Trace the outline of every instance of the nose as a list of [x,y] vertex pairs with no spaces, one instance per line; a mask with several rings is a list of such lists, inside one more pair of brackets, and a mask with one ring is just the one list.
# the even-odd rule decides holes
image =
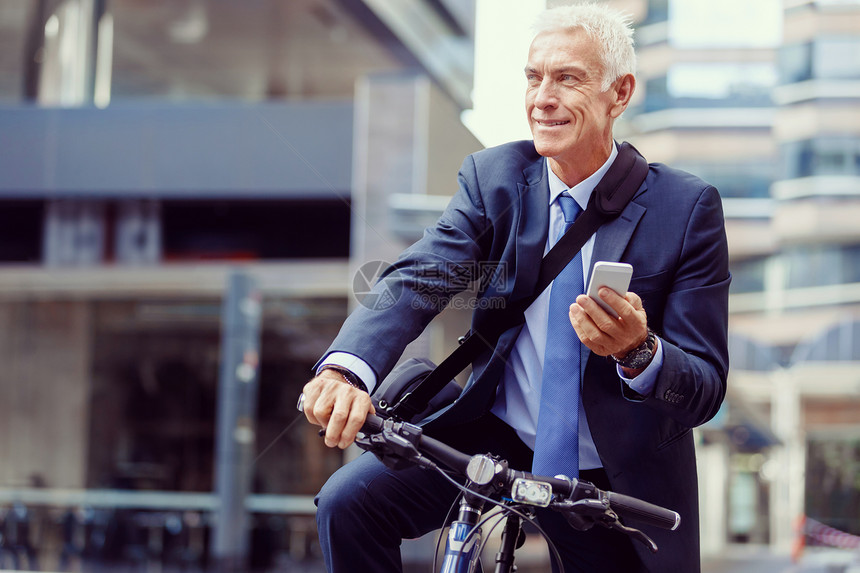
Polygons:
[[550,78],[545,77],[537,88],[534,100],[534,105],[540,109],[545,109],[550,107],[554,107],[557,101],[557,94],[555,88]]

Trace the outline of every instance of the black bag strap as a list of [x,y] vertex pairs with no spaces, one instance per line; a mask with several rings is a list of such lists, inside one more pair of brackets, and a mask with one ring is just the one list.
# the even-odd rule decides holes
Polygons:
[[602,224],[617,217],[624,209],[641,185],[648,173],[648,163],[631,144],[624,142],[619,147],[617,157],[592,193],[587,207],[572,226],[542,259],[536,286],[532,294],[501,309],[490,323],[479,331],[472,331],[462,338],[460,345],[447,357],[417,386],[388,410],[390,414],[406,420],[425,409],[430,400],[451,380],[466,368],[483,350],[493,348],[501,335],[509,329],[523,322],[525,311],[570,261]]

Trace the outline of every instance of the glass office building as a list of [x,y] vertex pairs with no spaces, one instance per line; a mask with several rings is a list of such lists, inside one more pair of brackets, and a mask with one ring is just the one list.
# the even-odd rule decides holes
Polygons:
[[[459,121],[460,112],[471,105],[474,2],[416,1],[397,6],[359,0],[146,0],[4,0],[0,2],[0,362],[0,532],[0,568],[15,554],[24,567],[32,545],[43,568],[61,568],[75,562],[201,566],[216,558],[249,557],[258,571],[316,558],[312,495],[343,460],[343,452],[327,448],[295,409],[296,398],[354,302],[352,275],[367,260],[391,260],[452,191],[461,157],[481,146]],[[251,278],[254,288],[237,300],[237,308],[257,320],[245,339],[227,326],[234,277]],[[228,530],[237,543],[210,527],[238,494],[242,520]],[[229,408],[249,399],[252,403],[230,420]],[[418,342],[424,352],[443,352],[429,339]],[[28,525],[27,535],[8,535],[19,523]],[[240,355],[235,370],[226,371],[233,350]],[[221,482],[234,483],[237,494],[221,491]],[[239,468],[230,468],[230,456],[244,456]]]
[[725,411],[702,431],[700,459],[716,462],[701,466],[703,491],[728,491],[728,503],[703,501],[703,550],[718,551],[728,541],[754,541],[786,550],[796,538],[795,521],[804,514],[844,531],[860,534],[860,490],[845,477],[858,462],[856,451],[860,438],[860,402],[853,373],[860,356],[856,335],[860,304],[857,256],[860,251],[860,167],[857,150],[860,139],[860,3],[853,1],[801,0],[714,3],[649,0],[639,28],[640,80],[645,92],[629,122],[629,136],[649,158],[685,168],[717,186],[724,199],[733,278],[730,306],[731,374]]

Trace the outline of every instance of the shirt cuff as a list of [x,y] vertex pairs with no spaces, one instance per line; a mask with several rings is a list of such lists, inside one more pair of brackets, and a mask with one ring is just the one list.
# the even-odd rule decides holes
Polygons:
[[371,367],[364,361],[355,355],[345,352],[336,351],[328,355],[320,364],[317,369],[317,375],[326,366],[337,366],[348,370],[357,376],[369,391],[372,394],[376,387],[377,378]]
[[616,365],[617,372],[622,381],[631,389],[641,396],[649,396],[652,392],[656,383],[656,380],[662,368],[663,362],[663,354],[662,343],[658,337],[653,359],[645,369],[634,378],[628,378],[624,376],[623,371],[620,365]]

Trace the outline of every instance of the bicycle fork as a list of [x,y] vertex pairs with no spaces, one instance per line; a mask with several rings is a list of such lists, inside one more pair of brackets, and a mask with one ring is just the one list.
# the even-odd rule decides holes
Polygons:
[[466,493],[461,501],[457,520],[451,523],[449,530],[444,557],[440,573],[472,573],[480,558],[480,549],[482,545],[482,532],[480,528],[475,529],[480,519],[484,501]]
[[514,556],[515,550],[521,546],[524,540],[522,526],[522,521],[518,515],[511,513],[505,519],[505,525],[501,537],[500,549],[496,556],[496,564],[495,573],[507,573],[516,571],[514,564]]

